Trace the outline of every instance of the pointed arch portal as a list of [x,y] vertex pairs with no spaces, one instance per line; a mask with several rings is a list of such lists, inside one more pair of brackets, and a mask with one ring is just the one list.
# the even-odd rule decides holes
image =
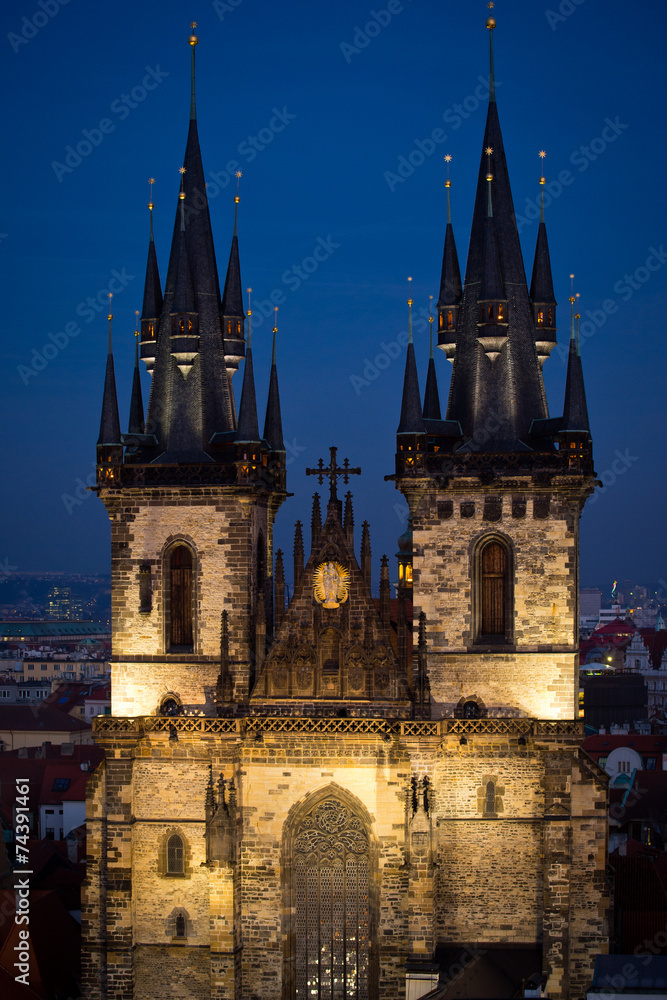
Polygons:
[[371,848],[367,821],[350,800],[332,789],[305,804],[294,819],[289,840],[291,860],[289,867],[292,923],[290,938],[293,943],[293,987],[289,994],[296,1000],[368,1000],[370,993],[370,882]]

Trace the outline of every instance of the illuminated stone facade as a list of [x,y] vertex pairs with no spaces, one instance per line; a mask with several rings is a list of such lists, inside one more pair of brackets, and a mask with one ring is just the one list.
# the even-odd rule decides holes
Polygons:
[[[338,500],[338,480],[358,471],[332,463],[311,472],[331,482],[325,519],[314,501],[310,555],[305,556],[300,525],[295,534],[295,590],[287,608],[282,554],[273,552],[273,521],[287,494],[275,346],[264,429],[259,432],[251,349],[247,347],[236,226],[224,289],[220,298],[193,101],[182,188],[163,298],[151,239],[140,344],[154,381],[146,420],[135,375],[130,432],[121,436],[110,343],[98,451],[98,491],[112,522],[112,716],[96,720],[95,737],[107,755],[89,784],[87,878],[82,913],[85,1000],[399,1000],[422,995],[440,980],[434,999],[475,994],[475,976],[506,964],[514,996],[533,975],[552,1000],[579,1000],[590,984],[595,956],[608,948],[607,777],[580,749],[583,730],[577,718],[578,518],[594,483],[591,442],[573,315],[563,417],[549,418],[541,370],[555,339],[555,308],[544,222],[540,222],[531,291],[527,291],[492,83],[465,282],[461,283],[451,223],[447,225],[438,313],[438,341],[453,364],[449,407],[442,419],[433,356],[422,406],[412,341],[408,346],[393,480],[408,502],[411,522],[400,540],[398,598],[390,602],[389,564],[382,561],[379,601],[372,596],[368,527],[356,556],[351,496]],[[246,352],[238,419],[229,374]]]

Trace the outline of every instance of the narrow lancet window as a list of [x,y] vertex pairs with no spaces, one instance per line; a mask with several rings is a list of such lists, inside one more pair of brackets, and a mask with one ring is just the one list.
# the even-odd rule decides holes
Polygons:
[[487,544],[481,552],[481,623],[480,634],[487,636],[504,636],[506,632],[506,589],[507,555],[505,549],[499,542],[494,541]]
[[178,545],[170,553],[170,647],[192,647],[193,643],[193,562],[191,550],[185,545]]

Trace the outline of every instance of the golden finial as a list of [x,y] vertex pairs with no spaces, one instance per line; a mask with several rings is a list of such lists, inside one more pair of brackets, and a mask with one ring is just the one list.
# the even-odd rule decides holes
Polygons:
[[111,321],[113,317],[111,310],[111,301],[113,297],[113,293],[109,292],[108,295],[109,303],[109,307],[108,320]]
[[150,190],[148,207],[151,212],[154,207],[152,191],[153,191],[153,186],[155,182],[155,178],[150,177],[148,183],[149,181]]
[[188,39],[189,44],[194,47],[198,44],[198,37],[194,33],[194,31],[197,26],[197,22],[193,21],[190,26],[192,31],[191,35]]
[[275,335],[276,334],[278,330],[277,322],[278,308],[276,305],[274,308],[274,326],[272,331]]
[[572,303],[576,302],[575,301],[575,294],[573,288],[574,279],[575,275],[574,274],[570,274],[569,276],[571,281],[571,295],[568,300]]
[[493,153],[493,148],[489,146],[485,150],[487,157],[487,173],[486,180],[490,183],[493,179],[493,175],[491,171],[491,156]]
[[179,200],[185,200],[184,183],[184,176],[186,172],[186,168],[184,166],[179,168],[179,172],[181,176],[181,183],[179,195]]
[[252,315],[251,302],[251,298],[252,288],[248,286],[247,290],[248,296],[248,304],[247,315],[250,316]]
[[433,295],[429,295],[429,323],[432,323],[434,319],[432,309]]
[[139,336],[139,320],[140,312],[139,310],[135,310],[135,337],[138,338]]
[[541,150],[538,154],[542,162],[542,168],[543,174],[539,180],[540,185],[545,185],[546,181],[544,174],[544,159],[547,155],[545,151]]
[[449,172],[450,168],[448,167],[452,160],[451,154],[446,154],[444,159],[447,164],[447,178],[445,182],[445,188],[451,188],[451,182]]
[[235,175],[237,179],[237,188],[236,195],[234,200],[237,205],[240,201],[239,191],[240,181],[241,176],[242,178],[242,173],[239,169]]
[[[409,288],[407,304],[411,307],[413,303],[413,301],[411,295],[411,287],[409,284]],[[411,278],[413,277],[408,277],[407,279],[409,283],[411,283],[413,279]]]
[[[489,16],[486,21],[486,26],[489,30],[493,30],[496,25],[495,17]],[[491,11],[495,6],[495,2],[487,2],[487,8]]]

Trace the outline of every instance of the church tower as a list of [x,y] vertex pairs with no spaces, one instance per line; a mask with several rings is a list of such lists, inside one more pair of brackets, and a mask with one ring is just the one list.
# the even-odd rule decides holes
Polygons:
[[[249,306],[244,310],[238,241],[238,191],[228,273],[220,295],[197,131],[192,34],[192,105],[166,281],[162,286],[151,226],[139,352],[153,378],[145,417],[136,360],[128,432],[121,433],[110,327],[97,460],[97,489],[112,523],[112,716],[95,719],[94,736],[106,756],[87,785],[88,861],[82,917],[85,1000],[416,1000],[491,995],[539,995],[556,1000],[579,1000],[590,983],[595,955],[607,950],[607,775],[579,749],[584,729],[577,715],[578,522],[595,480],[573,295],[567,383],[562,416],[549,417],[541,368],[555,342],[556,311],[544,218],[540,224],[530,291],[526,282],[491,74],[491,92],[464,282],[460,273],[449,200],[437,318],[437,342],[454,366],[446,412],[439,392],[433,335],[423,400],[411,325],[397,435],[395,482],[409,503],[410,519],[398,542],[396,599],[391,598],[389,560],[381,559],[379,599],[371,591],[371,527],[364,521],[356,549],[352,493],[337,492],[362,470],[338,461],[336,448],[307,473],[330,486],[325,510],[314,494],[309,551],[299,521],[294,534],[294,592],[287,602],[283,552],[273,553],[273,520],[287,492],[275,329],[264,431],[258,420]],[[231,375],[244,360],[238,412]]]
[[[162,291],[153,236],[152,213],[141,327],[141,355],[153,379],[145,422],[136,367],[128,432],[120,434],[110,343],[98,456],[98,492],[107,509],[112,527],[113,714],[123,716],[175,713],[185,710],[215,714],[216,689],[226,686],[228,707],[246,705],[254,680],[257,634],[272,635],[272,542],[274,517],[285,496],[285,455],[281,432],[275,353],[269,395],[269,416],[263,437],[259,433],[250,341],[247,348],[238,245],[238,193],[229,265],[221,298],[197,127],[194,78],[196,35],[190,36],[192,84],[190,119],[165,285]],[[238,420],[231,376],[245,356]],[[223,614],[228,648],[223,678],[220,652]]]

